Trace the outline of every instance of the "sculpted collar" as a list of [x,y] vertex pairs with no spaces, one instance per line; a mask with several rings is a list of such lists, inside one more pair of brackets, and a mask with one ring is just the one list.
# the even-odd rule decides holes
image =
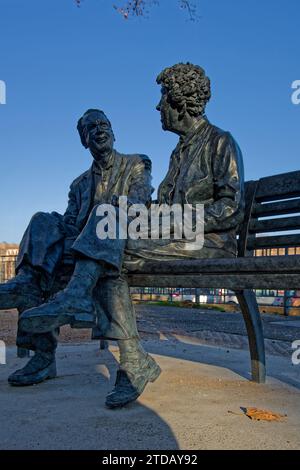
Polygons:
[[92,172],[96,174],[102,175],[102,172],[108,170],[113,166],[115,154],[115,150],[113,150],[113,152],[105,159],[101,160],[101,162],[94,160],[92,166]]
[[181,148],[187,147],[187,146],[191,145],[194,139],[195,135],[199,135],[204,128],[205,128],[209,121],[208,120],[205,114],[199,120],[195,122],[193,126],[189,129],[189,131],[185,136],[181,136],[179,142]]

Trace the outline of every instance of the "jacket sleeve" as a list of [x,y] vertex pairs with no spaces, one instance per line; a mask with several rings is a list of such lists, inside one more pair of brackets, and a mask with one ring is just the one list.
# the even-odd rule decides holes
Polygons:
[[131,177],[128,194],[128,205],[137,204],[144,204],[148,207],[151,203],[151,195],[154,190],[151,184],[152,178],[151,172],[152,166],[151,160],[148,156],[144,155],[139,155],[132,169]]
[[237,228],[242,221],[244,216],[244,182],[242,154],[237,144],[232,137],[230,133],[225,133],[218,137],[215,148],[216,148],[213,158],[212,168],[214,184],[214,201],[204,208],[205,220],[204,230],[206,233],[222,231]]

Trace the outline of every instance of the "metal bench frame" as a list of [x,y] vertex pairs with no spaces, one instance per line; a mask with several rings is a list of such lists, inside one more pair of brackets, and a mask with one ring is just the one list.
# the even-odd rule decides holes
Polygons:
[[[293,232],[300,230],[300,171],[262,178],[256,181],[250,181],[245,184],[245,217],[239,232],[238,245],[238,257],[234,259],[214,259],[183,261],[168,261],[159,265],[154,262],[147,263],[141,271],[128,275],[129,286],[141,287],[227,288],[235,292],[245,321],[248,337],[251,360],[252,380],[261,383],[265,382],[265,354],[263,330],[261,318],[253,289],[295,289],[300,288],[300,256],[277,256],[253,257],[254,249],[300,246],[300,233],[285,234],[286,230]],[[288,217],[276,217],[288,214]]]

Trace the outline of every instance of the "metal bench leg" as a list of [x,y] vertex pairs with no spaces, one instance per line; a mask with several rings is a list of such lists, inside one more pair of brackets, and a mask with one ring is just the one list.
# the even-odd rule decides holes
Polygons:
[[247,330],[251,358],[252,380],[259,383],[265,383],[265,352],[263,332],[262,323],[256,299],[255,294],[252,290],[235,291],[243,315]]
[[100,350],[104,350],[108,348],[108,341],[103,339],[101,339],[100,342]]

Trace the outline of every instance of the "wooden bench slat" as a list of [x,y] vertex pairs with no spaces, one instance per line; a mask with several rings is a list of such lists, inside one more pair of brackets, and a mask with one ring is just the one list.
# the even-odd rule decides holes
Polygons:
[[172,274],[180,275],[199,274],[199,275],[211,273],[212,274],[222,274],[233,273],[236,275],[243,273],[262,273],[266,272],[285,273],[300,273],[300,255],[295,255],[291,256],[279,256],[257,257],[224,258],[212,259],[186,260],[171,260],[157,263],[159,262],[148,260],[140,266],[135,266],[131,268],[129,263],[125,261],[125,266],[128,270],[128,275],[144,275],[159,275],[168,277]]
[[253,238],[249,238],[247,245],[247,249],[252,250],[262,248],[275,248],[296,247],[300,247],[300,234],[296,234],[292,235],[266,236]]
[[300,216],[296,216],[292,217],[287,217],[274,219],[256,220],[251,220],[249,227],[249,232],[253,233],[257,233],[272,232],[284,230],[293,230],[300,229]]
[[167,275],[139,275],[137,274],[128,276],[129,285],[133,287],[169,287],[206,288],[224,288],[232,290],[253,289],[300,289],[300,273],[292,274],[260,273],[259,276],[255,273],[237,273],[235,274],[227,273],[225,274],[205,274]]
[[261,178],[256,192],[256,200],[261,202],[264,201],[270,201],[278,199],[282,199],[294,197],[300,197],[300,171],[296,171],[287,173]]
[[263,204],[259,203],[255,203],[253,207],[252,213],[252,217],[266,217],[270,216],[279,215],[290,214],[298,212],[300,213],[300,199],[290,199],[292,200],[274,202],[272,203],[265,203]]

